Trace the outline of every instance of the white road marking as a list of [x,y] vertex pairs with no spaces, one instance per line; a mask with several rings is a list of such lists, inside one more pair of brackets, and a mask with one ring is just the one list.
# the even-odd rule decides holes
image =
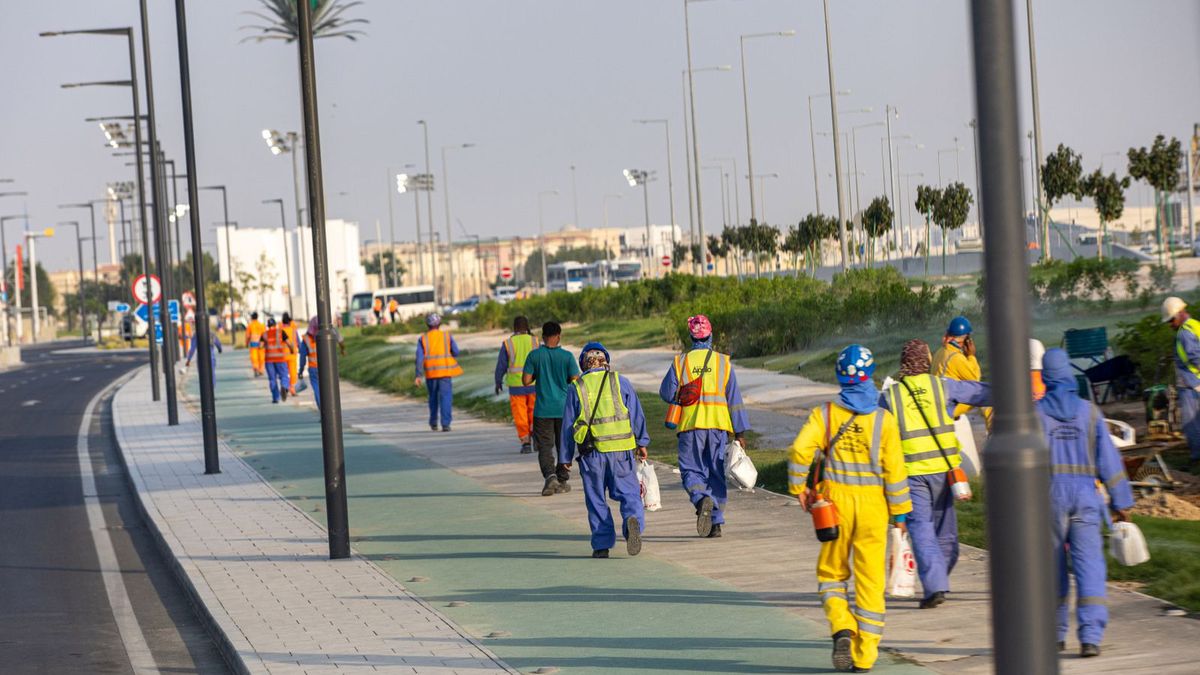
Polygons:
[[31,407],[36,405],[40,403],[40,401],[35,399],[27,400],[21,403],[22,407]]
[[83,380],[84,378],[81,376],[75,376],[77,377],[72,377],[68,379],[73,382],[78,382]]
[[90,457],[88,439],[91,421],[95,409],[102,397],[122,382],[123,378],[107,386],[91,400],[84,412],[78,435],[77,450],[84,496],[90,528],[108,600],[128,658],[135,674],[159,673],[158,668],[132,606],[109,533],[103,509],[98,496],[98,489]]

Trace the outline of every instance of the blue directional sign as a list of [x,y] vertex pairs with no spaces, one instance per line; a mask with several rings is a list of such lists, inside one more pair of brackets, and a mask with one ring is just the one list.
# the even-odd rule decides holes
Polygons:
[[178,300],[170,299],[172,300],[168,300],[168,312],[171,322],[178,323],[180,319],[180,304]]
[[163,344],[164,339],[163,336],[163,328],[161,323],[155,323],[155,340],[157,344]]
[[130,305],[126,303],[117,303],[114,308],[114,311],[118,313],[127,313],[130,309]]
[[[180,306],[177,300],[168,300],[168,313],[172,322],[178,323],[180,318]],[[141,303],[134,311],[135,315],[144,322],[149,322],[148,314],[149,306]],[[160,304],[156,304],[152,307],[156,317],[160,317]]]

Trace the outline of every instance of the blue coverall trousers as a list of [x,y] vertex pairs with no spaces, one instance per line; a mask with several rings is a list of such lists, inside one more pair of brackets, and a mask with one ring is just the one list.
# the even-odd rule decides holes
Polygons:
[[320,407],[320,393],[318,372],[310,367],[308,370],[308,377],[311,389],[313,393],[314,399],[317,406]]
[[957,562],[959,547],[955,502],[946,473],[941,472],[934,474],[908,477],[912,508],[907,520],[910,535],[925,598],[930,598],[935,592],[949,592],[949,576]]
[[428,393],[428,401],[430,413],[429,420],[430,427],[434,427],[438,425],[440,410],[440,423],[443,428],[451,427],[452,417],[452,378],[446,377],[442,378],[425,379]]
[[272,398],[272,402],[280,400],[280,392],[290,390],[291,383],[290,379],[289,366],[287,362],[267,362],[265,366]]
[[632,451],[602,453],[597,451],[577,457],[591,533],[591,545],[593,550],[611,549],[616,543],[614,523],[610,507],[606,500],[606,494],[618,502],[622,521],[622,536],[628,538],[628,533],[624,524],[626,519],[631,516],[636,517],[639,524],[640,531],[644,531],[645,519],[636,467],[636,460]]
[[1058,577],[1057,640],[1064,641],[1069,631],[1068,597],[1069,593],[1068,562],[1076,581],[1078,638],[1081,643],[1100,645],[1108,620],[1106,601],[1106,565],[1101,528],[1104,505],[1092,478],[1085,476],[1054,476],[1051,485],[1051,503],[1053,515],[1053,538]]
[[725,523],[724,510],[727,499],[727,489],[725,471],[726,446],[728,441],[728,433],[717,429],[697,429],[678,433],[678,462],[683,486],[694,506],[707,496],[712,498],[716,506],[712,514],[712,524],[721,524]]
[[1177,387],[1177,399],[1180,411],[1181,425],[1188,444],[1191,460],[1200,460],[1200,393],[1190,388]]

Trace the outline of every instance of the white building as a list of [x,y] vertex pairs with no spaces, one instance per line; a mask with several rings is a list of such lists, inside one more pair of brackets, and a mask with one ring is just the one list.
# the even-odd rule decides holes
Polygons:
[[686,244],[679,226],[663,225],[657,225],[651,224],[649,228],[650,245],[647,247],[647,226],[627,228],[620,230],[620,243],[622,256],[634,257],[647,260],[655,263],[664,256],[671,256],[673,252],[673,245],[676,241]]
[[[218,263],[222,278],[228,278],[228,268],[232,261],[238,288],[243,291],[244,314],[254,309],[276,313],[292,310],[302,322],[316,313],[316,304],[312,234],[310,227],[282,231],[279,227],[263,228],[239,228],[235,226],[228,229],[228,244],[233,253],[231,262],[228,253],[225,227],[217,227]],[[335,219],[326,221],[327,261],[332,309],[336,314],[347,310],[351,294],[367,288],[366,273],[360,261],[359,227],[357,223]]]

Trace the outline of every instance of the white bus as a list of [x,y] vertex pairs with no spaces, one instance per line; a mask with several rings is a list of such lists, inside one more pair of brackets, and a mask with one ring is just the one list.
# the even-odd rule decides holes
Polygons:
[[547,266],[547,283],[549,292],[564,291],[572,293],[579,292],[585,287],[593,285],[591,281],[593,274],[592,266],[583,263],[568,261],[569,262],[556,263]]
[[436,311],[434,286],[430,285],[420,285],[378,289],[373,292],[363,292],[352,295],[350,310],[350,325],[371,325],[377,323],[372,308],[376,297],[382,301],[382,321],[386,323],[392,321],[388,311],[389,300],[395,299],[398,304],[398,321],[404,321],[415,316],[431,313]]

